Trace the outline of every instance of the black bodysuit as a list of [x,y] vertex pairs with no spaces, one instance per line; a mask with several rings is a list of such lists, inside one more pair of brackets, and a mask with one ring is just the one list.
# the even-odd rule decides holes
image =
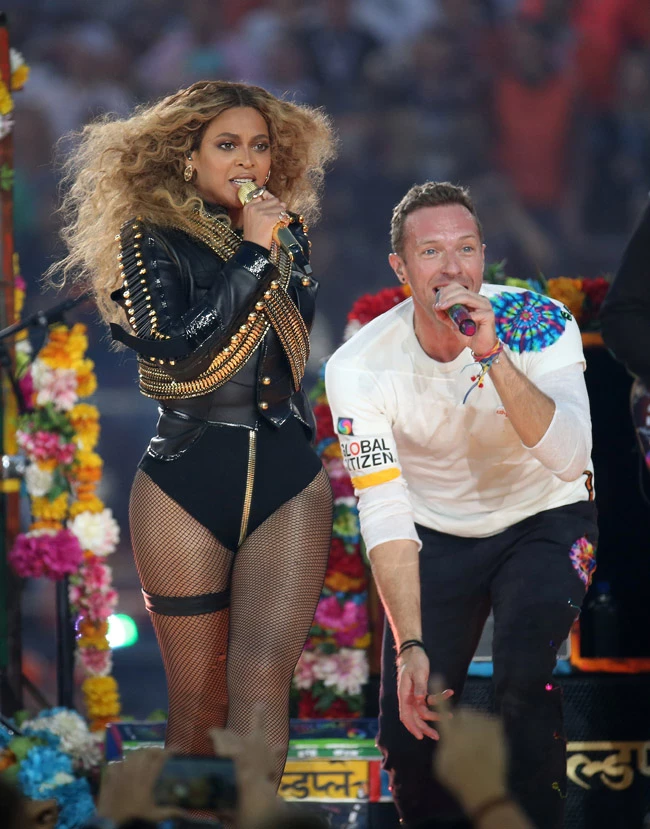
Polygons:
[[[233,551],[275,510],[306,487],[323,466],[311,447],[312,415],[304,391],[292,388],[290,368],[276,332],[271,327],[245,363],[224,385],[197,397],[161,399],[157,432],[139,465],[156,484]],[[179,345],[186,364],[205,351],[203,363],[238,330],[240,320],[254,308],[252,301],[278,274],[265,249],[245,241],[228,261],[223,263],[205,243],[181,230],[146,226],[137,220],[125,224],[121,234],[122,251],[141,251],[140,258],[132,257],[134,276],[150,298],[142,303],[145,333],[151,335],[151,320],[157,320],[154,331],[181,341]],[[294,265],[287,290],[308,329],[312,324],[317,283]],[[135,337],[123,336],[116,327],[113,334],[145,356],[158,353],[153,346],[166,340],[142,341],[140,326]],[[294,221],[290,227],[308,249],[302,225]],[[124,291],[115,293],[114,299],[125,307]],[[180,361],[166,368],[173,375]],[[251,449],[251,431],[255,432],[255,447]]]

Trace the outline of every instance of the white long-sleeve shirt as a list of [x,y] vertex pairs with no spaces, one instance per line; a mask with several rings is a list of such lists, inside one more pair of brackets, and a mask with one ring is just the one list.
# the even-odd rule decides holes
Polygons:
[[422,349],[414,333],[412,300],[407,300],[365,326],[331,356],[326,369],[327,395],[344,460],[358,497],[362,533],[367,550],[387,540],[418,539],[416,524],[463,537],[487,537],[543,510],[593,498],[593,468],[591,464],[591,421],[583,373],[585,365],[580,333],[575,321],[558,302],[517,288],[483,285],[480,292],[492,300],[499,334],[514,365],[556,403],[556,411],[545,435],[534,447],[525,447],[512,426],[488,374],[483,388],[475,388],[462,403],[477,368],[467,348],[454,360],[443,364],[430,358]]

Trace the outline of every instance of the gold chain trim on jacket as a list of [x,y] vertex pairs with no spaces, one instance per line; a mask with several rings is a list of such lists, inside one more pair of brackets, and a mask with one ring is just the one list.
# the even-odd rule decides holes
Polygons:
[[[213,358],[208,368],[192,380],[179,381],[163,368],[165,361],[139,358],[140,389],[144,395],[159,400],[200,396],[226,383],[251,357],[272,324],[280,340],[290,365],[295,389],[299,389],[309,355],[309,335],[301,315],[286,291],[291,274],[292,260],[280,249],[274,245],[271,251],[271,259],[280,271],[280,280],[274,280],[248,317],[248,322],[243,324],[231,338],[231,342]],[[224,219],[215,218],[196,212],[182,229],[205,243],[224,261],[229,260],[242,242]]]
[[122,294],[125,301],[125,307],[129,323],[135,335],[159,339],[163,336],[157,331],[158,323],[156,312],[151,303],[147,275],[147,270],[142,257],[141,247],[142,231],[141,218],[139,217],[128,226],[123,226],[116,238],[119,248],[117,259],[122,278]]

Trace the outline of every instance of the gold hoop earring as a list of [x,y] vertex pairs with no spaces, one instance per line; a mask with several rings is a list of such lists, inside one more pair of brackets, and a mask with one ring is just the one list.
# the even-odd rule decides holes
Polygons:
[[265,178],[263,184],[266,185],[269,180],[271,172],[270,168]]
[[192,164],[188,163],[184,169],[183,177],[186,182],[190,182],[192,178],[194,173],[194,169]]

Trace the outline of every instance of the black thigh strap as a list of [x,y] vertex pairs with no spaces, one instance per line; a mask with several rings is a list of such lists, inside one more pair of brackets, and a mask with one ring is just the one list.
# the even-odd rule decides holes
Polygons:
[[227,608],[230,602],[230,589],[221,592],[183,597],[154,595],[142,590],[146,607],[149,612],[170,616],[192,616],[212,613]]

